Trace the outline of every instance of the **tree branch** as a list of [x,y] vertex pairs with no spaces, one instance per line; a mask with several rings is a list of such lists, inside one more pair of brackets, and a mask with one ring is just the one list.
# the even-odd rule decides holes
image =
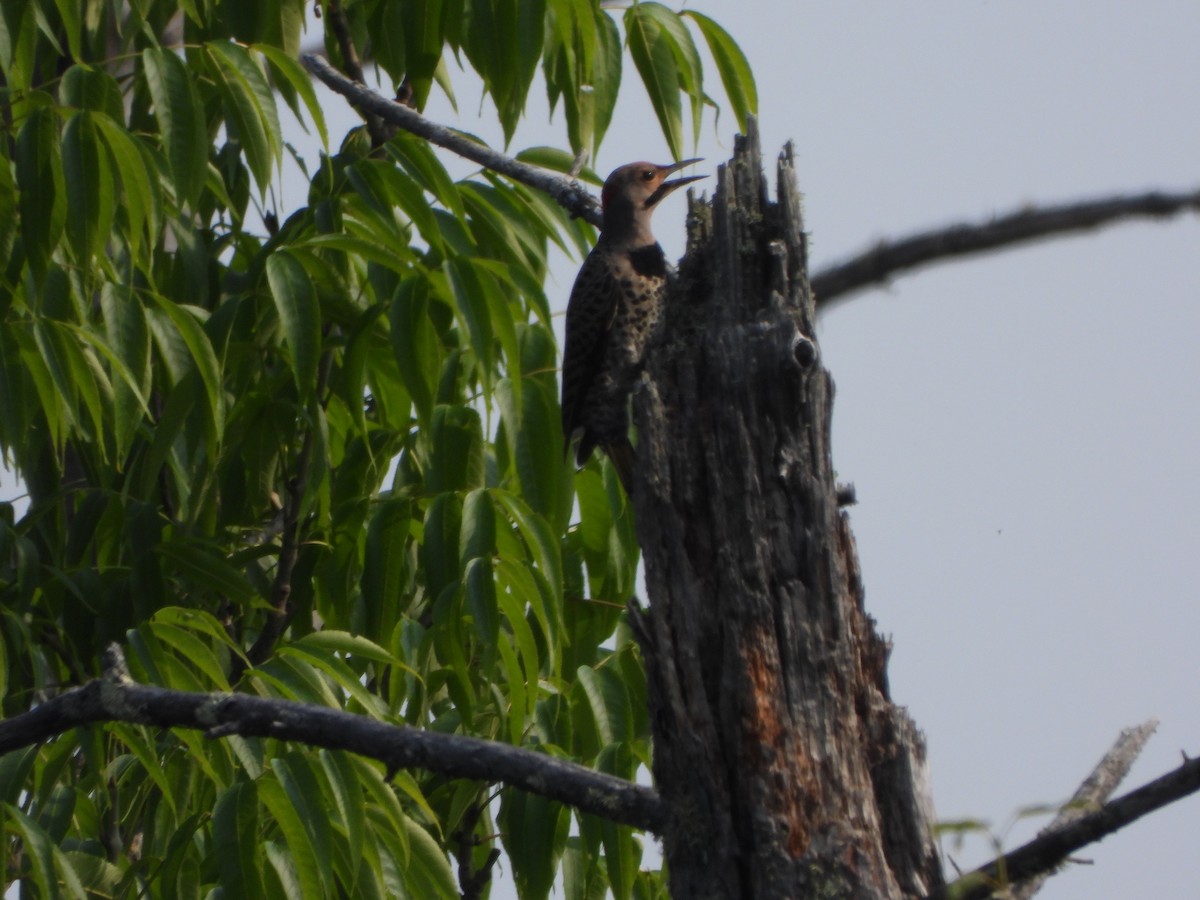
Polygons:
[[464,813],[460,826],[452,836],[458,844],[455,855],[458,865],[458,873],[462,900],[482,900],[485,889],[490,884],[492,871],[501,854],[500,849],[495,847],[490,849],[484,862],[478,869],[474,868],[473,861],[474,849],[480,845],[481,841],[474,833],[483,812],[491,799],[483,790],[478,801],[470,806]]
[[810,281],[819,308],[825,312],[834,302],[854,292],[889,281],[895,274],[943,259],[984,252],[1041,238],[1091,229],[1136,217],[1157,218],[1169,217],[1188,210],[1200,211],[1200,191],[1177,193],[1153,192],[1041,208],[1027,206],[1009,214],[980,223],[962,223],[921,233],[894,241],[881,241],[864,253],[815,273]]
[[236,735],[289,740],[330,749],[344,750],[384,762],[390,772],[405,768],[421,768],[451,777],[504,783],[618,823],[658,833],[666,816],[660,799],[654,790],[531,750],[460,735],[450,735],[376,721],[339,710],[285,700],[236,694],[186,692],[136,684],[130,677],[121,650],[114,644],[105,652],[105,676],[67,692],[15,717],[0,722],[0,754],[43,741],[80,726],[116,720],[158,727],[202,729],[209,738]]
[[[361,63],[350,32],[350,26],[340,0],[325,0],[325,18],[334,36],[342,57],[342,61],[348,75],[354,81],[365,86],[365,79]],[[373,149],[379,147],[389,139],[389,135],[377,116],[364,113],[363,118],[370,136]]]
[[601,226],[600,207],[595,198],[576,181],[544,169],[520,162],[481,143],[476,139],[432,121],[404,105],[385,98],[340,74],[323,59],[313,54],[303,55],[303,62],[310,72],[331,89],[344,96],[361,111],[370,113],[413,134],[482,166],[547,194],[574,216],[584,219],[597,227]]
[[310,424],[304,435],[296,463],[295,474],[288,484],[284,503],[281,545],[269,600],[271,606],[262,630],[244,658],[236,655],[231,666],[230,682],[235,685],[248,666],[260,665],[268,659],[296,613],[291,601],[293,573],[299,558],[301,542],[301,507],[308,491],[315,440],[314,433],[319,426],[316,420],[326,400],[322,400],[327,387],[333,360],[332,351],[326,350],[321,357],[316,389],[310,410]]
[[1074,823],[1040,836],[1019,848],[964,876],[942,889],[928,895],[928,900],[984,900],[991,897],[1001,879],[1010,884],[1028,879],[1040,873],[1049,871],[1063,862],[1074,851],[1100,840],[1142,817],[1200,789],[1200,759],[1185,759],[1184,764],[1177,769],[1081,817]]
[[[1113,745],[1076,791],[1070,800],[1038,835],[1045,836],[1078,820],[1107,800],[1120,784],[1158,726],[1157,719],[1151,719],[1137,727],[1124,729]],[[1028,900],[1037,893],[1054,870],[1047,870],[1023,882],[1012,892],[1014,900]]]

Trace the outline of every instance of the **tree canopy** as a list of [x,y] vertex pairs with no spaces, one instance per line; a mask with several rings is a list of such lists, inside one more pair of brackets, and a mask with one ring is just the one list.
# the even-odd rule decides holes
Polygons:
[[[649,758],[644,672],[621,615],[633,591],[638,553],[629,507],[606,463],[574,472],[563,461],[551,303],[543,288],[550,246],[585,253],[595,230],[541,192],[486,170],[456,182],[428,142],[371,118],[349,135],[330,135],[300,54],[305,41],[319,43],[336,69],[358,78],[367,59],[406,103],[420,111],[433,90],[451,96],[457,68],[475,72],[509,140],[538,76],[563,127],[562,146],[521,148],[516,159],[567,174],[603,141],[629,62],[649,95],[670,150],[679,157],[711,105],[698,47],[707,46],[734,115],[743,125],[757,103],[750,68],[731,36],[709,17],[648,2],[611,12],[592,0],[324,0],[307,26],[302,0],[142,2],[33,0],[0,6],[5,141],[0,142],[0,449],[27,490],[26,502],[0,503],[0,690],[5,718],[28,711],[101,673],[105,647],[118,643],[135,682],[167,688],[294,700],[425,730],[522,746],[631,780]],[[169,730],[125,722],[82,727],[0,758],[7,873],[30,896],[481,896],[501,846],[523,897],[545,896],[558,877],[568,897],[663,895],[660,874],[642,871],[634,829],[483,778],[454,778],[264,736]],[[327,152],[302,159],[285,138],[290,117],[318,134]],[[280,163],[291,154],[309,179],[307,197],[279,197]]]

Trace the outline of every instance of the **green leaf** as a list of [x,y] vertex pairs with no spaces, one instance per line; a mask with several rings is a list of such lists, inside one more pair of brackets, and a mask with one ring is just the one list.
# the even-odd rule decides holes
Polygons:
[[598,52],[595,59],[592,80],[592,99],[595,108],[594,115],[593,159],[597,153],[614,115],[622,74],[622,48],[619,30],[612,18],[598,8],[594,12],[597,23]]
[[690,33],[677,13],[662,4],[651,2],[638,4],[639,15],[654,20],[660,30],[656,39],[667,44],[675,61],[680,87],[691,99],[693,127],[693,142],[698,143],[703,107],[705,100],[702,81],[703,69],[700,58]]
[[[301,898],[321,898],[327,896],[317,859],[324,859],[328,865],[328,847],[315,848],[305,824],[305,819],[292,802],[280,782],[269,778],[264,778],[256,783],[259,798],[283,833],[289,850],[290,871],[294,873]],[[279,865],[272,860],[278,870]],[[288,896],[297,896],[290,892]]]
[[[212,431],[213,450],[221,442],[225,422],[224,407],[224,394],[221,382],[221,368],[212,344],[197,319],[207,317],[207,313],[195,307],[175,303],[157,294],[151,294],[159,309],[164,313],[174,327],[174,333],[167,338],[178,336],[185,344],[204,386]],[[150,319],[152,327],[156,323]]]
[[53,110],[45,107],[33,110],[18,133],[15,157],[21,228],[25,252],[36,273],[42,273],[60,238],[66,220],[66,191],[56,117]]
[[[283,891],[283,895],[289,899],[302,897],[306,896],[304,887],[302,886],[293,855],[280,842],[273,840],[263,841],[263,851],[275,874]],[[281,823],[281,828],[284,832],[286,838],[288,834],[286,827]]]
[[138,257],[143,243],[151,243],[157,238],[161,217],[161,197],[158,180],[150,178],[151,170],[148,161],[148,154],[140,144],[131,137],[121,124],[105,115],[95,114],[94,121],[106,145],[119,177],[123,196],[121,206],[129,224],[128,238],[134,256]]
[[226,41],[213,41],[204,45],[218,85],[222,91],[227,124],[239,142],[260,190],[264,195],[271,181],[272,167],[281,160],[282,138],[274,94],[259,64],[242,45]]
[[460,564],[465,567],[470,560],[478,558],[491,558],[496,552],[495,509],[488,491],[481,488],[470,492],[464,500],[462,518],[460,544]]
[[63,73],[59,97],[60,103],[64,106],[90,110],[101,113],[118,121],[124,119],[124,106],[119,85],[115,79],[105,70],[82,64],[75,64]]
[[609,667],[591,668],[582,665],[577,671],[578,683],[586,695],[600,744],[605,745],[633,739],[633,716],[627,689],[618,674]]
[[[511,631],[526,675],[520,683],[529,685],[530,689],[525,698],[526,708],[516,708],[517,717],[524,728],[524,721],[533,714],[533,703],[537,697],[537,685],[541,666],[537,643],[526,619],[526,607],[540,605],[540,597],[528,590],[529,581],[519,576],[520,566],[509,560],[503,560],[496,566],[500,590],[496,593],[508,627]],[[520,734],[514,737],[513,743],[520,743]],[[517,706],[517,699],[514,695],[514,706]]]
[[403,275],[412,273],[415,257],[404,248],[383,245],[355,235],[342,233],[343,234],[316,234],[307,236],[292,244],[293,249],[302,249],[335,250],[354,258],[380,266]]
[[[285,80],[302,100],[315,126],[323,148],[328,151],[329,144],[323,110],[312,84],[312,79],[297,61],[278,48],[267,44],[254,44],[251,49],[260,53],[267,59],[275,74]],[[300,111],[292,107],[299,120]]]
[[73,789],[61,783],[53,785],[48,795],[43,798],[36,808],[38,824],[57,845],[62,842],[75,811],[77,796]]
[[324,773],[334,798],[340,821],[350,848],[358,848],[363,846],[365,822],[365,804],[363,798],[363,786],[354,767],[346,758],[346,754],[322,749],[319,754]]
[[406,498],[391,497],[383,500],[373,507],[367,527],[362,572],[359,583],[368,619],[368,634],[386,634],[389,630],[388,623],[396,622],[402,608],[403,596],[411,568],[408,548],[412,523],[412,503]]
[[484,481],[484,445],[481,418],[473,407],[440,405],[435,408],[431,428],[432,451],[426,478],[426,487],[432,492],[436,493],[480,487]]
[[0,802],[7,804],[15,803],[19,797],[39,755],[39,746],[34,746],[12,751],[0,756]]
[[[18,194],[12,166],[6,158],[0,166],[0,258],[11,260],[14,242],[20,222],[18,215]],[[8,301],[8,291],[0,288],[0,304],[7,305]]]
[[173,567],[186,576],[189,581],[205,586],[215,594],[238,604],[249,604],[259,597],[243,573],[229,563],[216,547],[200,542],[164,541],[153,549]]
[[456,186],[436,154],[427,142],[414,136],[401,132],[386,145],[387,152],[400,163],[405,171],[457,218],[465,219],[466,213]]
[[443,493],[435,498],[425,516],[421,557],[427,592],[430,597],[437,599],[446,588],[459,580],[459,552],[458,543],[461,531],[461,503],[454,493]]
[[71,56],[75,59],[81,59],[85,55],[82,43],[83,36],[82,31],[81,6],[76,0],[55,0],[55,5],[61,17],[62,27],[66,35]]
[[415,278],[405,278],[397,290],[389,309],[390,334],[396,362],[417,412],[418,419],[423,428],[429,428],[435,408],[433,404],[441,362],[440,342],[429,316],[429,293],[427,280]]
[[9,804],[3,804],[6,820],[5,831],[14,830],[19,834],[23,843],[24,854],[31,862],[34,882],[38,887],[42,898],[58,898],[64,895],[60,890],[60,880],[66,889],[65,895],[85,900],[86,894],[74,871],[46,832],[17,807]]
[[325,677],[321,662],[331,669],[335,668],[327,657],[316,657],[313,653],[293,652],[290,645],[284,645],[270,661],[254,670],[256,676],[270,682],[281,697],[305,703],[310,703],[335,709],[343,709],[344,697],[336,688],[335,680]]
[[693,10],[688,9],[680,13],[693,19],[697,24],[710,50],[736,118],[739,130],[746,133],[748,116],[757,114],[758,100],[756,84],[750,65],[741,49],[728,33],[712,19]]
[[77,877],[89,896],[116,896],[124,874],[120,868],[102,857],[80,851],[66,851],[63,855],[64,861]]
[[[401,79],[406,69],[405,50],[405,10],[400,4],[385,3],[368,5],[364,24],[371,37],[371,46],[374,57],[382,69],[396,81]],[[341,48],[333,39],[332,31],[326,27],[326,39],[327,55],[334,60],[338,60],[342,52]]]
[[[616,900],[630,900],[641,857],[641,850],[630,828],[603,819],[600,823],[606,868],[612,893]],[[607,745],[598,756],[596,766],[599,771],[632,780],[636,764],[625,743]]]
[[624,13],[629,50],[646,89],[673,158],[678,159],[683,157],[682,111],[680,99],[681,87],[676,56],[670,36],[666,34],[653,12],[647,12],[646,8],[656,4],[637,3]]
[[230,636],[225,627],[213,614],[206,611],[180,606],[165,606],[155,611],[151,621],[154,625],[163,624],[208,637],[211,644],[224,646],[232,651],[236,651],[239,646]]
[[406,76],[413,93],[413,102],[418,110],[424,110],[435,72],[441,59],[443,40],[442,20],[443,8],[441,0],[408,0],[404,7],[404,25],[403,32]]
[[[564,174],[572,172],[576,163],[576,156],[558,147],[546,146],[536,146],[523,149],[515,155],[519,161]],[[585,166],[576,174],[580,182],[602,187],[604,180],[591,167]]]
[[[498,595],[500,604],[516,640],[518,649],[531,676],[541,670],[539,647],[544,648],[546,671],[556,677],[559,673],[560,654],[561,610],[548,609],[548,592],[540,590],[532,568],[528,563],[502,557],[497,564]],[[532,614],[541,631],[542,639],[540,644],[535,641],[527,619],[527,612]]]
[[292,253],[284,249],[279,249],[267,258],[266,271],[276,309],[283,327],[286,342],[292,358],[292,367],[301,401],[308,404],[316,392],[321,346],[320,309],[316,291],[304,267]]
[[410,854],[403,875],[412,896],[434,900],[460,900],[458,885],[446,856],[436,841],[422,828],[406,816],[404,821]]
[[[285,790],[288,798],[297,815],[313,857],[311,861],[298,863],[307,895],[310,887],[314,889],[313,896],[320,897],[328,896],[328,888],[333,880],[328,850],[331,830],[327,815],[320,805],[322,794],[316,772],[304,754],[294,751],[286,757],[271,759],[271,770]],[[293,857],[299,849],[289,838],[289,845],[293,847]],[[315,871],[316,883],[312,882]]]
[[569,497],[571,471],[564,457],[557,398],[551,396],[544,386],[536,382],[528,383],[518,397],[510,379],[503,379],[497,384],[496,397],[505,427],[504,431],[509,453],[515,468],[522,495],[531,507],[561,530],[565,527],[569,504],[564,506],[564,493]]
[[155,635],[162,643],[175,649],[180,657],[201,671],[209,680],[211,690],[229,691],[231,687],[225,672],[225,666],[210,645],[199,638],[193,632],[167,624],[152,623],[151,627]]
[[[33,322],[32,334],[36,348],[38,361],[45,369],[56,393],[49,402],[44,388],[39,384],[39,393],[43,398],[43,404],[48,411],[60,407],[68,425],[78,429],[83,427],[83,419],[78,404],[76,385],[72,377],[66,342],[62,340],[60,331],[55,322],[43,319]],[[27,359],[32,354],[26,354]]]
[[[562,862],[563,876],[563,892],[564,900],[605,900],[608,895],[608,886],[604,869],[596,863],[596,855],[580,836],[569,838]],[[670,900],[664,896],[663,900]]]
[[[381,698],[367,690],[363,685],[361,672],[357,671],[329,652],[306,641],[306,637],[279,648],[277,655],[281,661],[285,661],[294,668],[306,665],[325,673],[346,695],[353,698],[369,715],[378,718],[386,712]],[[341,706],[340,698],[334,698],[334,705]]]
[[[118,454],[124,454],[149,412],[147,399],[151,380],[150,357],[150,338],[143,305],[128,287],[107,282],[100,289],[100,302],[107,345],[112,355],[110,365],[120,377],[114,380],[114,414]],[[79,335],[92,334],[81,329]],[[92,336],[99,343],[98,336]]]
[[346,176],[356,193],[365,203],[372,216],[363,219],[373,225],[382,245],[392,248],[398,243],[407,244],[411,234],[405,222],[396,215],[397,208],[413,224],[424,239],[434,248],[440,248],[442,237],[436,218],[419,184],[405,173],[384,160],[364,159],[345,169]]
[[166,807],[174,814],[178,814],[174,793],[162,765],[162,760],[154,744],[153,738],[149,736],[145,727],[126,723],[111,723],[108,730],[114,739],[124,745],[138,762],[145,779],[156,787]]
[[503,685],[508,695],[508,708],[500,710],[508,722],[508,740],[515,746],[520,746],[524,736],[525,725],[528,720],[530,692],[526,690],[526,678],[517,655],[514,651],[506,635],[498,637],[494,644],[499,653],[504,671],[505,681]]
[[[395,790],[384,778],[384,766],[377,761],[351,755],[347,759],[371,801],[366,807],[368,818],[375,821],[368,821],[368,827],[380,827],[401,841],[402,849],[399,859],[404,860],[408,855],[406,817]],[[397,775],[397,781],[403,783],[405,779],[405,772]],[[417,806],[428,809],[423,797]],[[428,814],[433,818],[432,811]]]
[[209,143],[201,102],[190,72],[176,53],[170,50],[160,48],[143,50],[142,58],[146,81],[151,95],[171,170],[178,202],[182,206],[195,207],[206,180]]
[[[521,356],[516,327],[516,320],[524,318],[524,311],[514,297],[515,284],[505,283],[512,269],[502,264],[487,260],[475,260],[470,262],[477,271],[478,281],[487,304],[488,312],[495,334],[505,357],[505,367],[517,386],[522,385]],[[517,395],[521,394],[518,386]]]
[[495,583],[491,560],[487,558],[473,558],[466,563],[463,578],[463,589],[467,607],[472,617],[475,628],[484,647],[489,648],[494,646],[498,638],[499,628]]
[[225,791],[217,801],[213,813],[213,849],[223,888],[229,896],[251,898],[262,897],[264,888],[260,872],[257,793],[253,782],[239,782]]
[[322,651],[340,653],[346,656],[359,658],[389,665],[403,665],[401,661],[382,647],[363,636],[335,630],[324,629],[305,636],[298,642]]
[[570,814],[560,803],[514,789],[504,792],[498,823],[503,842],[513,868],[513,876],[519,896],[528,900],[542,900],[549,896],[569,832]]
[[511,520],[518,528],[551,592],[553,613],[560,614],[563,600],[562,593],[563,570],[560,544],[556,535],[545,520],[528,507],[519,497],[505,491],[493,491],[494,497]]
[[511,138],[524,107],[527,93],[541,55],[545,26],[545,0],[488,0],[470,4],[464,43],[464,48],[471,63],[483,78],[486,89],[494,100],[507,143]]
[[490,389],[493,375],[493,323],[485,294],[476,269],[468,259],[449,259],[444,266],[452,293],[455,310],[470,336],[470,345],[479,361],[480,375],[486,389]]

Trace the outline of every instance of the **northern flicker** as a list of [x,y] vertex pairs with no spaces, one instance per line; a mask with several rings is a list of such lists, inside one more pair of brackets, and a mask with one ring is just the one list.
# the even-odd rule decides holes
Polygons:
[[666,180],[671,173],[701,160],[692,159],[669,165],[638,162],[619,167],[607,178],[602,191],[602,235],[584,262],[574,284],[568,304],[562,379],[562,422],[568,450],[577,438],[576,465],[583,465],[597,445],[609,455],[627,492],[632,489],[632,448],[628,439],[628,399],[649,339],[659,319],[669,271],[663,252],[649,227],[655,207],[669,192],[705,176],[695,176]]

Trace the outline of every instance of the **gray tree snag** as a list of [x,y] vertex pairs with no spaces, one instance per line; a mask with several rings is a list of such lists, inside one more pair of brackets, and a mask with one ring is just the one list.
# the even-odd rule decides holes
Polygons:
[[691,204],[688,250],[634,403],[638,437],[638,479],[634,498],[650,608],[633,614],[650,684],[655,780],[668,814],[663,837],[672,897],[691,898],[920,897],[943,884],[928,791],[923,740],[905,712],[890,701],[886,672],[889,648],[865,613],[854,539],[838,502],[829,446],[833,383],[819,362],[814,336],[815,308],[807,277],[805,238],[789,145],[778,162],[777,197],[770,201],[755,128],[736,142],[733,160],[720,168],[713,202]]

